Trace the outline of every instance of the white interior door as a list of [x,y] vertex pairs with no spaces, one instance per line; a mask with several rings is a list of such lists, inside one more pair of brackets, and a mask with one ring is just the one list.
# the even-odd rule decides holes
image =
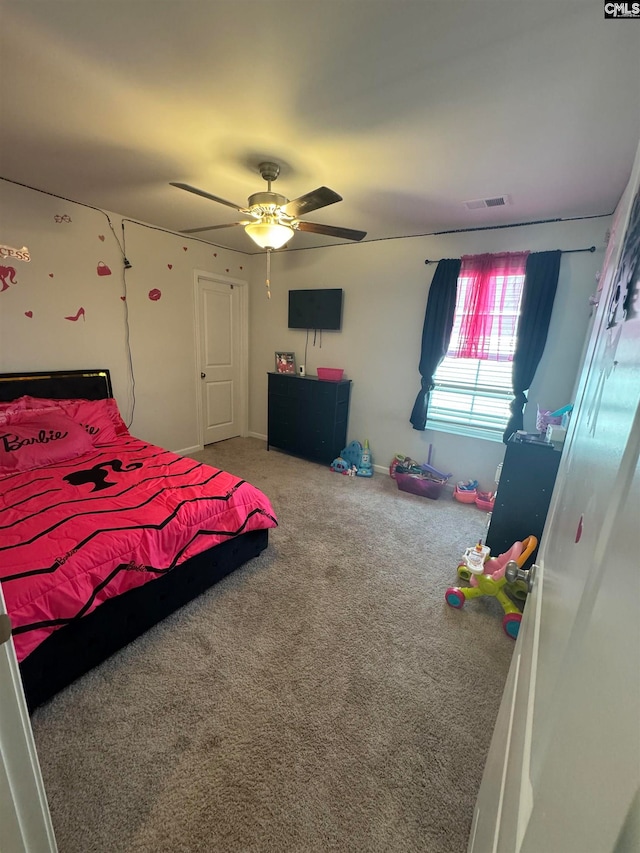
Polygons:
[[[534,589],[527,604],[476,807],[469,849],[475,853],[606,853],[640,849],[627,846],[638,827],[640,776],[640,619],[640,561],[638,557],[640,489],[640,314],[633,312],[613,319],[610,309],[620,282],[618,257],[603,272],[606,278],[570,429],[542,541]],[[639,157],[620,218],[624,227],[638,188]],[[640,298],[638,274],[630,286]],[[625,233],[617,235],[619,251]]]
[[4,853],[56,853],[57,848],[26,705],[15,652],[10,635],[10,624],[6,613],[4,599],[0,587],[0,850]]
[[244,327],[246,310],[241,286],[200,274],[197,278],[198,330],[198,344],[202,429],[202,436],[204,445],[241,435],[244,431],[246,382],[244,377],[246,361]]

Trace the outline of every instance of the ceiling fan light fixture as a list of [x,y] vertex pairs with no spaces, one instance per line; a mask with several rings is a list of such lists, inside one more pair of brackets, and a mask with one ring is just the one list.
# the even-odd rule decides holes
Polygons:
[[294,234],[294,229],[287,225],[276,222],[263,221],[252,222],[245,225],[245,231],[257,245],[264,249],[277,249],[282,247]]

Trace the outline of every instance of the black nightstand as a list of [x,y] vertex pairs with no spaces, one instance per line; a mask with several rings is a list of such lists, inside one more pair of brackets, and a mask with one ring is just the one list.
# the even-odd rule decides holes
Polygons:
[[[520,541],[529,535],[535,535],[540,543],[561,457],[561,450],[556,449],[550,444],[510,440],[507,446],[490,523],[486,538],[486,544],[491,550],[492,555],[496,556],[508,550],[515,541]],[[529,565],[535,560],[535,551],[525,565]]]

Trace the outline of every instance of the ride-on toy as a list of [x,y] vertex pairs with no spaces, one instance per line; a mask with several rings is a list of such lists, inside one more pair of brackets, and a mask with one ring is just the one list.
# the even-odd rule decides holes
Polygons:
[[502,622],[504,632],[514,640],[518,634],[522,613],[507,595],[504,589],[507,579],[505,575],[507,564],[513,560],[520,570],[539,542],[537,538],[531,535],[521,542],[515,542],[508,551],[494,558],[488,557],[489,549],[479,543],[473,548],[467,549],[458,570],[459,575],[465,579],[470,579],[470,587],[450,587],[445,594],[447,605],[460,610],[467,600],[487,595],[497,598],[505,612]]

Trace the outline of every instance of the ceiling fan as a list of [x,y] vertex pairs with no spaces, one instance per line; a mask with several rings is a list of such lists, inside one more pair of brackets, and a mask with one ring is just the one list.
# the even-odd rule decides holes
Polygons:
[[282,247],[293,235],[296,230],[327,235],[360,242],[365,236],[367,232],[300,220],[299,216],[340,201],[342,197],[327,187],[320,187],[291,201],[282,195],[271,191],[271,183],[277,179],[280,172],[280,166],[273,162],[261,162],[258,167],[262,177],[267,183],[267,191],[255,193],[249,196],[247,206],[241,206],[187,184],[176,182],[169,182],[173,186],[230,207],[251,218],[246,220],[185,230],[180,233],[191,234],[241,225],[256,244],[269,252]]

